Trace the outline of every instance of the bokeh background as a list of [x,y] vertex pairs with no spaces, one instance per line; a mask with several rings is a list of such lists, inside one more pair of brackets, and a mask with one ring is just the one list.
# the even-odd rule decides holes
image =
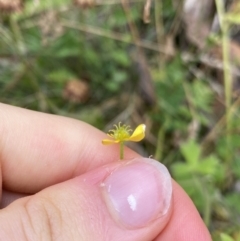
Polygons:
[[240,62],[240,0],[234,0],[163,0],[45,0],[0,0],[0,101],[5,103],[43,112],[66,116],[85,121],[102,130],[106,131],[119,122],[131,125],[133,129],[142,122],[148,126],[145,140],[129,146],[144,156],[152,156],[166,165],[173,176],[191,197],[215,240],[227,241],[240,240]]

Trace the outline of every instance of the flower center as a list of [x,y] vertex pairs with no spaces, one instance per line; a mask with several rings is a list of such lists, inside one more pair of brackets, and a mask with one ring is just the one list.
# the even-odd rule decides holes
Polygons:
[[124,125],[121,126],[121,122],[120,121],[118,125],[114,125],[115,127],[115,129],[109,131],[109,136],[115,139],[115,140],[124,141],[128,139],[129,139],[130,135],[130,134],[132,131],[130,128],[130,126]]

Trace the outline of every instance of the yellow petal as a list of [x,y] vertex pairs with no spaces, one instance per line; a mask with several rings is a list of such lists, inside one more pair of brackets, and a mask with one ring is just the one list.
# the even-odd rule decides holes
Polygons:
[[119,143],[119,140],[115,140],[103,139],[102,142],[103,145],[108,145],[112,144]]
[[129,137],[128,141],[131,141],[136,142],[140,141],[145,137],[145,133],[146,125],[142,124],[140,124],[135,130],[131,136]]

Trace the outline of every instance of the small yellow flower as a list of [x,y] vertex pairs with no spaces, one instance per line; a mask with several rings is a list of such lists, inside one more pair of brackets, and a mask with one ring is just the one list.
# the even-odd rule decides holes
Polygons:
[[145,131],[146,127],[144,124],[140,124],[134,131],[131,135],[132,129],[131,131],[130,126],[125,125],[121,125],[121,123],[120,121],[118,125],[114,125],[115,129],[110,130],[108,134],[107,135],[112,139],[103,139],[102,142],[103,145],[106,145],[118,143],[120,144],[120,159],[123,159],[124,153],[124,142],[129,141],[137,142],[142,140],[145,136]]
[[144,124],[140,124],[134,131],[131,136],[130,133],[133,131],[129,128],[131,127],[126,125],[121,125],[121,121],[118,125],[114,125],[115,127],[115,129],[109,131],[109,132],[107,135],[113,139],[106,139],[102,140],[102,144],[106,145],[123,142],[127,141],[131,141],[136,142],[141,141],[145,136],[145,131],[146,127]]

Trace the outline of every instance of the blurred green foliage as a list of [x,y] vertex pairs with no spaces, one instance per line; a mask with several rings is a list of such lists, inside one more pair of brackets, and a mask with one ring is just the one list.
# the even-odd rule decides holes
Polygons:
[[[230,133],[226,129],[225,107],[216,107],[216,103],[224,103],[223,97],[218,95],[215,86],[224,88],[214,77],[206,67],[201,66],[196,55],[195,62],[188,62],[182,57],[184,49],[177,43],[183,32],[173,37],[175,54],[166,59],[168,53],[158,49],[156,25],[154,21],[147,25],[142,22],[142,12],[144,1],[137,1],[131,4],[129,9],[131,20],[119,2],[115,4],[100,4],[88,9],[77,7],[67,0],[54,0],[50,1],[41,1],[37,4],[26,0],[22,12],[0,15],[0,98],[2,102],[44,112],[67,116],[83,120],[101,129],[120,121],[137,124],[143,122],[148,123],[147,138],[139,148],[149,155],[154,154],[154,157],[166,164],[174,177],[191,197],[213,235],[214,240],[230,241],[239,239],[240,235],[235,233],[239,230],[240,206],[240,164],[239,153],[240,139],[239,102],[237,98],[231,107],[232,116]],[[164,26],[164,38],[167,36],[177,18],[177,11],[173,5],[173,1],[168,0],[163,2],[161,19]],[[73,80],[83,81],[88,87],[90,93],[80,93],[87,96],[85,101],[72,101],[70,96],[65,95],[68,84]],[[226,20],[231,24],[239,24],[239,18],[235,13],[226,15]],[[143,100],[145,95],[150,100],[153,95],[157,98],[150,104]],[[194,74],[191,69],[197,69],[202,72],[201,76]],[[189,52],[195,56],[194,48],[189,48]],[[150,11],[154,17],[154,4]],[[151,89],[145,88],[146,84]]]

